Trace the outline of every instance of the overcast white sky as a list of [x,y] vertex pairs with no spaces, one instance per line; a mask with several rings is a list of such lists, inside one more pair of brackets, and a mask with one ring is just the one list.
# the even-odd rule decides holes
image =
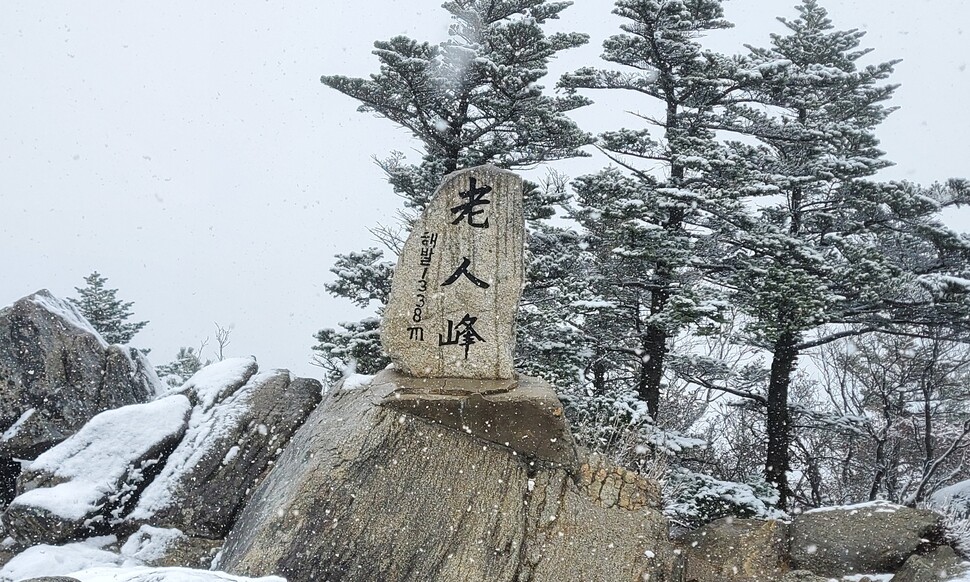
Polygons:
[[[155,364],[170,360],[180,345],[194,345],[214,332],[213,322],[234,326],[230,355],[255,355],[263,367],[287,367],[302,375],[320,375],[309,363],[315,330],[360,317],[361,312],[324,292],[333,255],[373,244],[366,227],[389,219],[399,204],[370,160],[372,155],[413,148],[405,133],[387,121],[355,112],[355,103],[318,83],[321,73],[363,76],[377,70],[370,43],[399,34],[436,41],[444,38],[449,21],[438,0],[270,1],[229,2],[89,0],[85,2],[6,0],[0,12],[0,306],[41,288],[69,297],[88,273],[98,269],[125,300],[134,301],[137,318],[151,320],[133,344],[151,348]],[[889,158],[897,163],[883,177],[926,182],[970,174],[969,72],[970,6],[962,0],[822,0],[839,27],[867,29],[866,46],[875,47],[874,60],[904,59],[893,81],[903,84],[892,104],[901,107],[879,131]],[[720,50],[741,50],[741,43],[765,44],[778,15],[794,16],[794,0],[736,0],[726,3],[727,15],[738,27],[713,39]],[[617,31],[609,0],[578,0],[556,27],[590,33],[592,45],[561,58],[556,73],[596,61],[602,39]],[[599,103],[575,116],[588,130],[615,128],[638,103],[593,93]],[[557,166],[573,176],[599,168],[602,159]],[[970,213],[962,211],[946,218],[962,230],[970,230]]]

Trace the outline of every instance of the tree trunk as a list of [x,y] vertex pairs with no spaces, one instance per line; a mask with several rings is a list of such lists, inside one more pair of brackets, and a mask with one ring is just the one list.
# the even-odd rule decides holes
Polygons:
[[790,493],[788,488],[787,475],[790,463],[790,417],[788,405],[788,395],[791,377],[798,354],[796,347],[797,337],[793,332],[785,332],[775,341],[767,400],[767,450],[765,470],[765,477],[767,482],[777,488],[779,495],[779,508],[787,509]]
[[592,364],[593,382],[593,390],[595,394],[600,395],[604,394],[606,389],[606,376],[607,368],[605,362],[599,358],[603,357],[598,353],[596,361]]
[[658,417],[660,390],[664,362],[667,351],[667,345],[668,333],[664,327],[657,325],[648,325],[643,342],[644,353],[641,357],[641,362],[637,388],[639,398],[646,402],[649,414],[656,421]]
[[879,493],[886,475],[887,464],[886,453],[886,438],[879,438],[877,442],[875,453],[874,465],[876,470],[870,490],[868,498],[869,502],[878,499]]

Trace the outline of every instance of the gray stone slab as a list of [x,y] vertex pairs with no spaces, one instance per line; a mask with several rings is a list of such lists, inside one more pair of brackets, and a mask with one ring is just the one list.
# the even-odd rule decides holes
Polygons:
[[576,463],[575,447],[565,420],[562,405],[551,386],[541,379],[520,375],[514,380],[472,380],[436,379],[432,381],[410,378],[400,373],[388,371],[378,378],[391,383],[397,388],[381,402],[383,406],[411,414],[461,431],[481,439],[507,447],[522,456],[573,468]]
[[515,317],[524,281],[523,251],[525,234],[522,201],[522,179],[515,174],[490,166],[482,166],[449,174],[435,193],[421,218],[417,221],[400,255],[382,325],[381,335],[384,348],[398,369],[412,376],[497,379],[512,379]]

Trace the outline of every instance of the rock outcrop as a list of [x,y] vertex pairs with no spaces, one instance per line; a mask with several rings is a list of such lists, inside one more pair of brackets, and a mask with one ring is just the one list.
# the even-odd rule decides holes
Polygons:
[[[275,573],[292,582],[398,580],[490,582],[584,580],[662,580],[672,559],[665,520],[658,510],[643,503],[603,503],[602,486],[592,495],[594,478],[584,480],[580,469],[585,463],[591,476],[604,468],[604,479],[613,472],[598,464],[594,470],[580,458],[569,465],[541,460],[520,446],[529,435],[512,431],[512,440],[502,444],[389,407],[402,377],[394,371],[384,371],[369,383],[353,382],[353,390],[336,386],[298,432],[231,530],[218,567],[232,573],[253,576]],[[652,486],[638,476],[616,473],[633,498],[649,499]],[[558,434],[543,433],[543,438],[571,440],[564,421],[560,421]]]
[[226,360],[208,367],[192,378],[181,390],[195,403],[185,436],[167,460],[159,475],[146,489],[128,518],[133,523],[178,529],[190,536],[214,539],[224,538],[238,513],[261,478],[293,434],[321,399],[321,385],[315,380],[294,378],[284,369],[258,374],[254,358]]
[[739,581],[762,582],[773,582],[780,579],[789,569],[787,556],[789,531],[785,523],[775,520],[767,521],[733,518],[722,518],[689,533],[679,541],[682,559],[682,580],[693,580],[697,582],[734,582]]
[[146,566],[159,567],[185,567],[199,569],[208,569],[222,544],[222,540],[191,537],[176,529],[159,528],[145,525],[131,535],[120,549],[120,554],[129,560]]
[[950,546],[941,546],[923,555],[914,555],[907,559],[903,566],[893,577],[893,582],[938,582],[960,577],[970,572],[970,564],[959,557]]
[[106,410],[150,400],[161,387],[152,367],[137,350],[115,345],[108,345],[71,304],[54,297],[45,289],[0,310],[0,502],[9,501],[19,468],[11,459],[31,459],[70,436],[95,415]]
[[23,545],[73,541],[100,534],[126,534],[144,524],[180,530],[179,554],[188,558],[196,550],[206,553],[220,544],[238,512],[288,440],[321,398],[321,385],[314,380],[294,379],[283,369],[260,374],[253,358],[226,360],[203,369],[181,388],[147,403],[131,405],[98,414],[76,433],[26,466],[18,485],[18,494],[2,516],[8,534]]

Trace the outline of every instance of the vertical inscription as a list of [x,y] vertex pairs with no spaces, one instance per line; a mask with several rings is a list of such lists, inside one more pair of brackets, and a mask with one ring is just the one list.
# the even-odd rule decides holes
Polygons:
[[[426,231],[421,235],[421,247],[418,266],[421,272],[421,276],[417,283],[414,307],[411,318],[412,323],[419,324],[423,321],[423,311],[427,301],[428,273],[432,260],[438,236],[437,234]],[[424,328],[420,325],[407,327],[409,340],[424,342]]]
[[[475,220],[480,215],[485,214],[485,207],[492,204],[485,196],[492,191],[492,187],[486,184],[479,186],[478,181],[475,177],[469,177],[468,189],[459,191],[458,196],[464,202],[449,209],[456,216],[450,224],[462,228],[466,222],[469,227],[480,229],[489,229],[489,218]],[[478,342],[487,342],[473,327],[479,318],[466,312],[457,323],[452,319],[446,319],[447,331],[439,334],[439,346],[457,345],[464,348],[464,359],[467,360],[471,346]],[[490,284],[476,276],[470,270],[472,260],[467,257],[462,257],[462,261],[453,272],[439,287],[445,287],[453,285],[463,277],[472,284],[481,289],[488,289]]]

